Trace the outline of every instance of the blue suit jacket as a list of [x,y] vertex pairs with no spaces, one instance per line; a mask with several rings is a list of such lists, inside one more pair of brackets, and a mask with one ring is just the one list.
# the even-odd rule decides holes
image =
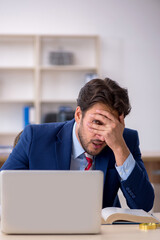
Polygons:
[[[70,165],[72,149],[72,132],[74,120],[63,123],[55,123],[36,125],[30,125],[25,128],[18,143],[1,169],[2,170],[30,169],[31,170],[70,170]],[[152,208],[154,199],[154,192],[149,180],[143,163],[141,159],[141,154],[139,148],[139,140],[137,131],[129,129],[124,129],[124,139],[133,156],[136,161],[136,165],[127,180],[123,181],[122,182],[115,168],[115,160],[114,155],[111,149],[107,147],[98,155],[96,156],[95,163],[96,170],[101,170],[104,174],[104,184],[103,203],[103,207],[113,206],[119,187],[121,189],[127,201],[127,203],[130,208],[143,209],[148,211]]]

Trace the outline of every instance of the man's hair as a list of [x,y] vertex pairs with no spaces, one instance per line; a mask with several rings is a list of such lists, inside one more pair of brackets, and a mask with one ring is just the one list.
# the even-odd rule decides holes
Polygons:
[[103,79],[105,80],[99,79],[94,79],[85,84],[81,89],[77,100],[77,104],[81,109],[83,116],[87,110],[97,103],[103,103],[107,105],[112,109],[117,111],[119,115],[119,116],[123,114],[124,114],[124,117],[129,114],[131,110],[131,106],[129,100],[128,93],[127,89],[120,87],[118,83],[108,78]]

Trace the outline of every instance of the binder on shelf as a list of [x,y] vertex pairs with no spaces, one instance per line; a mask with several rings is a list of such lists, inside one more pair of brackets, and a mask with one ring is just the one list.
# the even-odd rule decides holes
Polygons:
[[45,114],[43,118],[42,119],[42,123],[48,123],[57,122],[57,113],[55,112],[50,112],[46,114]]
[[32,106],[24,106],[24,112],[23,110],[24,118],[24,127],[25,127],[30,124],[34,124],[35,122],[35,108]]
[[59,109],[58,114],[57,118],[58,116],[58,122],[62,122],[70,120],[74,118],[74,112],[72,108],[73,107],[67,106],[60,106]]
[[72,107],[68,106],[60,106],[58,110],[58,112],[50,112],[44,115],[42,122],[45,123],[58,122],[62,122],[70,120],[74,118],[74,109],[73,111]]

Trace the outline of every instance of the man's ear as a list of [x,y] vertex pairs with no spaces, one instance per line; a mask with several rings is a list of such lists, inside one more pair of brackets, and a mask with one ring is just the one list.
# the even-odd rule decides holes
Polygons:
[[76,108],[75,115],[75,120],[77,124],[79,124],[81,120],[82,116],[82,112],[80,107],[79,106]]

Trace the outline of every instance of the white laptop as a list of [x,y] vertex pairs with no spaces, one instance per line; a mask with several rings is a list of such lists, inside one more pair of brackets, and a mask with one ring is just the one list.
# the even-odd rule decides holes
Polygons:
[[102,202],[103,186],[103,172],[99,171],[27,171],[22,170],[14,171],[8,170],[1,172],[2,209],[1,218],[1,231],[8,234],[84,234],[99,233],[100,231]]

